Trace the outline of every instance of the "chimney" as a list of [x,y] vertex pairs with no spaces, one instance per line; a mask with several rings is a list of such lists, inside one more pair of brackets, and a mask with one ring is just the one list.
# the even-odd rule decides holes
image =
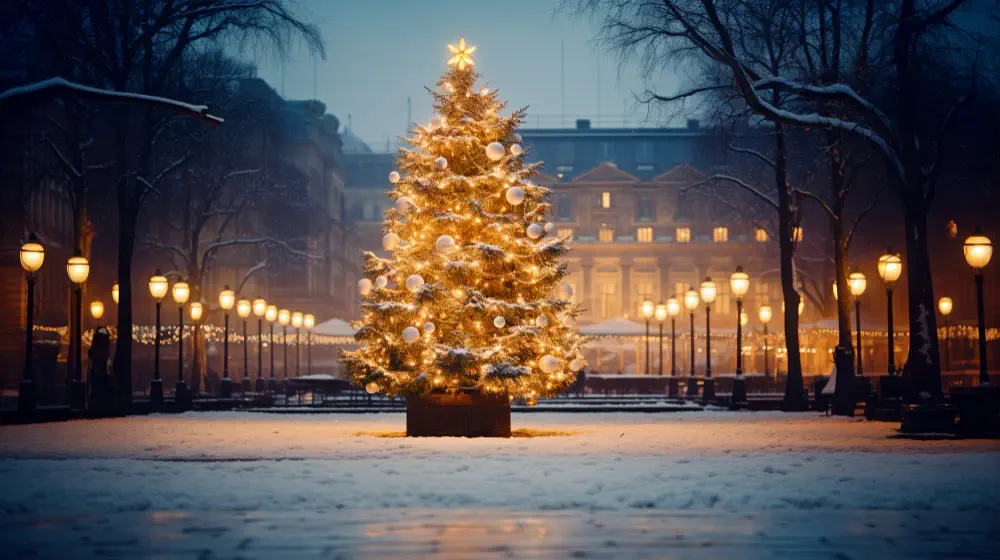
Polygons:
[[576,128],[582,130],[591,129],[591,121],[588,119],[577,119],[576,124]]

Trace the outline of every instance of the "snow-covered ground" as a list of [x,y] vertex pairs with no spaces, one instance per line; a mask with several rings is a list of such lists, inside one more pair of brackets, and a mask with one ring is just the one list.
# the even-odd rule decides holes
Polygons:
[[894,438],[896,425],[812,414],[697,412],[665,414],[556,414],[514,414],[514,429],[528,436],[508,439],[404,439],[405,415],[346,415],[211,413],[0,427],[0,511],[22,520],[61,515],[147,516],[160,511],[202,516],[283,515],[341,511],[398,520],[415,511],[474,512],[468,515],[499,519],[528,511],[543,515],[626,515],[677,514],[731,516],[754,515],[848,519],[877,514],[994,520],[1000,518],[1000,441],[914,441]]

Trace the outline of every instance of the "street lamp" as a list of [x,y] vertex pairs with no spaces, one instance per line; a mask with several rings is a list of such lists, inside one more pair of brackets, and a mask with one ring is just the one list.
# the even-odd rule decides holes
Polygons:
[[717,287],[710,277],[708,277],[701,283],[700,290],[701,299],[705,303],[706,317],[706,379],[704,385],[702,396],[703,402],[708,402],[715,399],[714,388],[714,383],[711,377],[711,345],[710,320],[711,304],[715,301],[717,294]]
[[190,296],[190,287],[188,283],[181,281],[174,283],[172,289],[172,296],[178,307],[178,376],[175,391],[175,407],[179,410],[183,410],[187,403],[188,393],[183,374],[184,367],[183,362],[183,354],[184,344],[183,340],[184,328],[184,307]]
[[159,367],[160,346],[161,338],[161,302],[167,293],[169,284],[167,279],[158,268],[148,282],[148,289],[155,302],[154,360],[153,377],[150,387],[150,406],[153,411],[158,411],[162,408],[163,400],[163,387]]
[[671,376],[669,392],[669,397],[679,397],[679,389],[677,380],[676,355],[676,318],[679,314],[681,310],[681,303],[675,298],[669,298],[666,303],[667,314],[671,317]]
[[900,255],[892,252],[890,247],[886,253],[880,256],[878,260],[877,270],[885,285],[887,297],[887,320],[888,342],[888,374],[892,376],[896,375],[894,360],[894,343],[893,310],[892,304],[893,290],[894,285],[900,276],[902,271],[902,260]]
[[71,346],[73,350],[74,364],[74,376],[71,393],[71,409],[80,411],[85,410],[85,387],[82,377],[82,286],[89,275],[90,267],[88,260],[80,254],[79,248],[72,257],[68,259],[66,268],[69,278],[74,285],[74,292],[75,300],[74,304],[75,318],[73,327],[74,331],[71,340]]
[[984,276],[982,270],[991,260],[993,249],[990,239],[984,235],[981,228],[977,226],[974,231],[974,235],[967,238],[963,247],[966,261],[975,270],[975,280],[977,288],[978,336],[980,367],[980,384],[984,386],[990,384],[987,370],[987,361],[985,327],[984,284]]
[[229,319],[231,310],[235,304],[235,294],[226,284],[219,295],[219,303],[224,312],[224,351],[223,378],[221,384],[221,393],[223,398],[231,398],[232,390],[231,380],[229,376],[228,363]]
[[856,336],[857,356],[857,376],[863,376],[862,359],[862,337],[860,312],[861,308],[860,301],[860,297],[865,291],[867,282],[864,274],[856,270],[849,275],[848,280],[848,284],[851,294],[855,299],[856,328],[857,332]]
[[274,392],[276,383],[274,363],[274,355],[275,351],[274,342],[274,323],[278,317],[278,308],[274,305],[267,305],[265,312],[265,318],[269,323],[270,332],[269,339],[270,374],[268,382],[268,391]]
[[34,291],[37,271],[41,268],[44,261],[44,248],[39,242],[37,237],[34,233],[30,233],[27,241],[21,247],[19,256],[21,266],[27,273],[26,329],[25,338],[25,355],[24,366],[19,386],[18,403],[18,410],[20,414],[32,414],[36,408],[32,359],[33,355],[34,299]]
[[296,377],[299,377],[300,373],[300,329],[303,323],[303,314],[297,311],[291,314],[291,323],[295,330],[295,334],[296,370],[295,368]]
[[[200,332],[200,323],[204,310],[203,302],[198,301],[194,301],[189,304],[189,312],[192,323],[192,369],[193,375],[200,373],[198,350],[198,340]],[[194,397],[198,387],[192,387],[192,390],[188,392],[188,397]]]
[[284,379],[288,380],[288,356],[287,333],[287,327],[290,322],[291,314],[288,309],[280,309],[278,312],[278,323],[282,326],[283,356],[283,375]]
[[953,300],[949,297],[941,297],[938,303],[938,308],[944,319],[944,328],[945,338],[944,342],[945,354],[945,371],[950,371],[950,350],[948,324],[948,318],[953,308]]
[[311,331],[315,325],[315,318],[313,314],[305,314],[303,317],[303,325],[307,332],[307,375],[311,375]]
[[730,282],[731,289],[737,300],[737,334],[736,375],[731,400],[731,407],[745,407],[747,403],[745,384],[743,377],[742,356],[742,306],[743,298],[749,289],[750,282],[748,274],[743,271],[742,266],[738,266],[735,272],[731,275]]
[[690,372],[689,381],[686,393],[687,397],[696,397],[698,393],[697,385],[695,377],[695,339],[694,312],[700,302],[698,292],[690,288],[685,294],[684,299],[685,308],[690,312]]
[[250,386],[248,356],[247,325],[247,319],[250,315],[252,311],[252,304],[249,299],[242,298],[236,304],[238,316],[242,319],[242,325],[244,369],[244,373],[241,384],[241,392],[245,394],[249,392]]
[[253,314],[258,318],[258,376],[255,387],[256,393],[262,393],[264,390],[262,359],[262,325],[264,316],[268,307],[265,299],[259,297],[252,302]]
[[111,290],[112,298],[115,304],[118,306],[120,293],[119,288],[119,283],[115,282]]
[[94,320],[100,320],[103,316],[105,310],[104,305],[100,300],[96,300],[90,303],[89,308],[91,314]]
[[645,319],[646,334],[645,335],[645,371],[646,375],[650,375],[649,344],[649,334],[650,320],[653,316],[655,311],[655,303],[649,299],[642,301],[641,310],[642,315]]
[[765,376],[768,375],[768,324],[772,318],[772,311],[771,307],[767,305],[762,305],[759,310],[759,318],[763,326],[764,350],[764,364],[763,371]]
[[659,347],[658,375],[663,376],[663,323],[666,319],[668,315],[666,305],[661,303],[655,306],[655,317],[659,323],[659,339],[658,337]]

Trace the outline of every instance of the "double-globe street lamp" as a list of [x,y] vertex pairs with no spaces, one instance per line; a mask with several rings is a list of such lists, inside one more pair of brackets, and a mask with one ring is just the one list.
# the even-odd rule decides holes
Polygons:
[[178,307],[178,374],[174,401],[176,410],[184,410],[187,406],[189,394],[183,375],[184,367],[184,308],[190,296],[191,291],[188,282],[180,281],[174,284],[172,288],[172,296]]
[[676,358],[676,318],[679,314],[681,310],[680,302],[675,298],[669,298],[665,305],[667,314],[671,319],[671,379],[670,379],[668,396],[676,398],[679,397],[679,390],[677,377]]
[[945,361],[945,371],[950,371],[950,350],[949,325],[949,320],[948,318],[953,309],[953,300],[949,297],[940,297],[938,304],[938,309],[943,317],[944,323],[944,339]]
[[166,296],[169,286],[168,280],[158,268],[148,282],[149,291],[155,302],[154,360],[153,371],[153,376],[150,387],[150,407],[154,412],[162,409],[163,401],[163,386],[159,368],[161,333],[161,311],[162,299]]
[[243,377],[241,383],[241,393],[244,395],[250,391],[250,386],[248,353],[247,324],[247,320],[252,311],[252,304],[250,300],[243,298],[238,301],[236,306],[238,316],[242,319],[243,355],[243,360],[244,368]]
[[763,357],[764,361],[763,366],[763,372],[766,377],[769,373],[768,369],[768,324],[772,318],[773,314],[771,307],[767,305],[762,305],[759,310],[759,318],[763,326],[763,344],[764,348]]
[[30,233],[26,242],[22,245],[19,255],[21,265],[27,274],[27,297],[25,313],[26,317],[25,352],[24,365],[19,385],[18,404],[18,413],[23,414],[32,414],[36,407],[33,370],[33,337],[34,315],[34,290],[36,279],[36,274],[44,262],[44,248],[34,233]]
[[989,386],[989,377],[987,369],[987,360],[985,326],[984,283],[983,270],[991,260],[993,249],[990,239],[984,235],[981,228],[977,225],[973,235],[967,238],[963,247],[965,257],[967,262],[974,270],[977,293],[978,331],[978,338],[980,369],[979,376],[980,386]]
[[732,293],[736,296],[737,304],[736,369],[736,373],[730,405],[731,408],[746,408],[747,400],[742,363],[742,341],[743,313],[742,309],[743,299],[749,289],[750,280],[748,274],[743,271],[742,266],[738,266],[736,270],[730,277],[730,285]]
[[228,363],[229,319],[231,310],[235,304],[235,293],[226,285],[219,295],[219,303],[224,313],[223,362],[223,378],[221,382],[221,394],[223,398],[230,398],[232,395],[232,384],[229,376]]
[[857,270],[848,275],[848,287],[855,301],[856,329],[857,376],[863,376],[862,359],[862,350],[861,311],[861,305],[860,298],[865,291],[867,283],[865,275]]
[[714,383],[712,378],[711,361],[711,343],[710,320],[711,306],[717,296],[717,286],[709,276],[700,284],[700,293],[702,301],[705,303],[706,317],[706,376],[702,396],[702,402],[710,402],[715,400]]
[[653,301],[649,299],[642,301],[641,310],[642,315],[645,319],[645,374],[650,375],[650,354],[649,350],[650,324],[650,320],[653,316],[655,312],[655,305]]
[[900,254],[894,253],[890,247],[878,260],[877,270],[885,285],[887,300],[887,321],[888,343],[888,375],[896,376],[895,361],[894,328],[893,323],[893,290],[895,283],[901,275],[902,269],[902,260]]
[[262,342],[263,339],[262,332],[263,319],[266,313],[267,307],[266,300],[258,296],[252,303],[253,313],[257,318],[258,322],[258,375],[255,386],[255,392],[260,393],[264,391],[262,352],[263,347]]
[[71,352],[73,357],[74,373],[71,389],[70,408],[75,411],[82,411],[86,409],[85,396],[85,388],[82,372],[82,288],[89,275],[90,265],[87,259],[81,255],[78,248],[74,255],[68,259],[66,267],[68,277],[74,285],[74,313],[73,330],[71,340]]
[[689,380],[686,392],[686,397],[696,397],[698,394],[697,382],[695,376],[695,317],[694,312],[700,302],[698,292],[690,288],[684,295],[684,304],[690,315],[690,371]]
[[270,330],[269,339],[270,374],[267,386],[268,392],[273,392],[276,387],[276,382],[274,360],[275,349],[274,340],[274,323],[278,317],[278,308],[274,305],[267,305],[265,312],[265,319],[268,321]]

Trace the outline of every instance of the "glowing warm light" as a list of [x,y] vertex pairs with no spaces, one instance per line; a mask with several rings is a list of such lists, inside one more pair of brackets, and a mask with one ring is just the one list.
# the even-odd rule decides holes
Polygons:
[[84,283],[89,275],[90,266],[88,261],[85,257],[78,255],[68,258],[66,267],[67,273],[72,283],[80,284]]
[[199,301],[195,301],[190,303],[189,307],[189,311],[190,317],[193,321],[199,321],[203,314],[204,309],[203,304]]
[[467,47],[464,37],[461,37],[458,47],[450,44],[447,46],[453,55],[448,61],[448,65],[455,66],[460,70],[465,70],[466,66],[473,66],[474,62],[470,55],[475,51],[477,47],[469,45]]
[[902,260],[900,255],[892,252],[890,248],[886,253],[880,256],[878,260],[877,269],[880,276],[886,284],[892,284],[901,276],[902,268]]
[[839,297],[837,283],[835,279],[832,285],[832,287],[833,297],[834,295],[835,300],[839,300]]
[[740,325],[743,326],[747,326],[749,323],[749,316],[747,312],[743,311],[740,315]]
[[733,293],[739,300],[748,292],[750,283],[748,274],[744,272],[741,266],[738,266],[735,272],[731,275],[730,282],[730,286]]
[[176,282],[172,289],[172,294],[174,301],[180,305],[184,305],[188,301],[190,294],[190,286],[185,282]]
[[865,275],[859,271],[855,271],[850,274],[848,280],[849,289],[854,297],[860,297],[865,291],[867,283]]
[[663,304],[657,304],[655,310],[655,318],[659,321],[663,321],[667,318],[668,314],[667,305]]
[[291,316],[291,312],[287,309],[280,309],[278,312],[278,321],[279,325],[283,326],[287,326],[290,322]]
[[119,285],[116,281],[113,286],[111,291],[113,300],[116,305],[119,303]]
[[675,298],[669,298],[666,303],[666,307],[668,315],[672,317],[676,317],[680,313],[681,309],[680,302]]
[[169,280],[158,270],[149,278],[148,285],[149,291],[153,299],[158,302],[162,300],[167,294],[169,287]]
[[226,285],[219,295],[219,302],[220,306],[223,310],[228,311],[232,309],[235,303],[235,293]]
[[34,234],[31,234],[28,241],[23,244],[20,250],[20,262],[23,269],[30,273],[37,272],[41,267],[44,261],[44,248],[37,240]]
[[268,307],[266,302],[263,298],[257,297],[252,303],[252,307],[253,313],[256,317],[260,318],[264,316]]
[[[312,314],[305,314],[303,317],[303,325],[306,329],[310,329],[314,328],[315,324],[315,316]],[[433,323],[426,323],[432,326],[433,329]],[[425,325],[425,331],[426,329],[426,324]]]
[[303,314],[297,311],[291,314],[291,325],[297,329],[302,327],[303,323]]
[[772,311],[771,307],[767,305],[762,305],[759,310],[759,318],[762,324],[768,324],[772,318]]
[[92,316],[95,320],[100,320],[103,316],[105,310],[104,305],[101,301],[93,301],[90,305],[90,312]]
[[641,306],[641,312],[644,318],[649,319],[654,315],[655,309],[655,305],[653,301],[646,299]]
[[684,299],[684,303],[685,307],[688,311],[692,311],[696,309],[700,301],[698,292],[690,288],[685,294]]
[[938,304],[938,308],[941,314],[947,317],[952,312],[953,306],[953,300],[949,297],[940,297]]
[[278,317],[278,308],[274,305],[267,305],[264,316],[267,321],[273,323]]
[[700,290],[701,299],[707,304],[711,304],[715,301],[717,294],[717,285],[712,281],[710,277],[706,277],[706,279],[701,283]]
[[239,300],[236,305],[237,312],[238,316],[244,319],[248,318],[250,316],[252,309],[252,305],[250,300],[244,298]]
[[981,228],[977,226],[975,229],[974,235],[967,238],[963,246],[965,257],[968,264],[975,269],[979,270],[985,267],[991,260],[993,249],[992,244],[989,238],[982,234]]

